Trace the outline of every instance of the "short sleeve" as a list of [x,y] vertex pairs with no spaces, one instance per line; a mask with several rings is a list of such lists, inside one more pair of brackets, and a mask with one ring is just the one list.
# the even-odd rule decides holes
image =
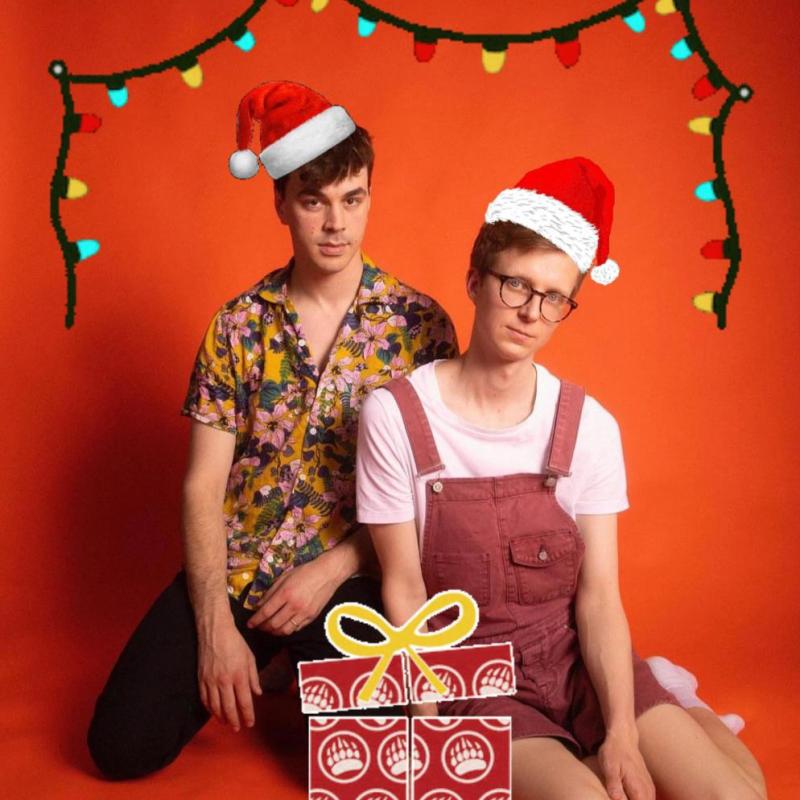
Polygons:
[[[579,430],[579,436],[586,435],[589,450],[588,465],[579,487],[575,505],[575,514],[606,514],[622,512],[629,507],[624,459],[621,436],[619,426],[612,415],[591,398],[587,398],[584,416],[586,420],[585,430]],[[580,426],[584,429],[584,418]]]
[[362,523],[391,524],[415,519],[413,488],[414,477],[410,461],[410,450],[399,410],[392,396],[384,389],[376,389],[363,403],[359,417],[359,428],[356,455],[356,485],[358,521]]
[[416,348],[413,355],[413,364],[415,368],[439,359],[450,359],[459,355],[459,351],[456,332],[450,317],[439,304],[431,300],[429,305],[422,314],[421,326]]
[[182,411],[183,415],[191,417],[199,421],[232,433],[236,433],[235,409],[236,383],[233,354],[225,327],[225,312],[223,308],[214,316],[199,347]]

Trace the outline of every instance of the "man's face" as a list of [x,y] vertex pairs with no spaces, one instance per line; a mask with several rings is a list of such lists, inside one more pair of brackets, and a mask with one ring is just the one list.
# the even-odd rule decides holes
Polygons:
[[[528,361],[549,341],[559,324],[548,322],[540,314],[540,299],[536,294],[524,305],[518,308],[507,307],[500,296],[500,278],[488,273],[481,279],[474,271],[470,271],[467,278],[468,293],[475,304],[475,316],[473,328],[473,339],[483,352],[490,353],[503,362]],[[497,257],[492,271],[518,279],[512,285],[519,288],[527,285],[541,292],[557,292],[567,297],[571,296],[580,274],[576,263],[562,251],[536,250],[525,253],[515,250],[504,250]]]
[[370,204],[367,170],[366,167],[340,181],[314,190],[304,187],[295,171],[289,177],[282,197],[276,190],[275,197],[275,207],[281,222],[289,227],[296,261],[329,274],[341,271],[360,258],[360,248],[365,232]]

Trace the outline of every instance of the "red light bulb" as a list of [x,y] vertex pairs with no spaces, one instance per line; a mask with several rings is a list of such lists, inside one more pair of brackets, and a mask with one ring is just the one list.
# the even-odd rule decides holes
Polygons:
[[710,75],[706,74],[697,80],[692,89],[692,93],[695,98],[699,100],[703,100],[711,96],[717,92],[720,87],[713,82]]
[[429,62],[434,56],[436,52],[436,41],[428,42],[415,39],[414,42],[414,54],[417,60],[422,63]]
[[581,54],[581,46],[579,40],[576,38],[569,41],[556,41],[555,46],[555,51],[558,58],[562,65],[566,68],[570,68],[577,64]]
[[720,259],[728,257],[728,240],[711,240],[704,245],[701,249],[701,255],[708,259]]

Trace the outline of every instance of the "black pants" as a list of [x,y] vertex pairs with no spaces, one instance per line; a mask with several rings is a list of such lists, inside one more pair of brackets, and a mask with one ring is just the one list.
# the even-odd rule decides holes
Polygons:
[[[154,772],[173,761],[185,745],[210,718],[200,699],[198,680],[198,638],[184,572],[180,572],[153,604],[127,643],[97,701],[87,740],[92,757],[103,774],[110,779],[134,778]],[[344,582],[317,618],[290,636],[277,636],[246,628],[245,624],[253,612],[242,607],[242,601],[230,600],[236,625],[254,654],[259,671],[285,646],[293,662],[342,656],[327,640],[324,630],[325,615],[335,604],[356,601],[382,611],[379,583],[371,577],[355,577]],[[374,629],[346,618],[342,625],[346,632],[364,641],[380,641],[382,637]],[[360,713],[398,713],[389,709],[374,709]]]

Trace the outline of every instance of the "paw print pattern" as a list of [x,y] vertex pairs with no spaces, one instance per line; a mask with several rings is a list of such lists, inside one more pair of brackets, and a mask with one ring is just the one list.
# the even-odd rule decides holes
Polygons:
[[463,683],[455,672],[450,667],[440,666],[438,665],[432,668],[437,677],[443,682],[447,690],[444,696],[434,689],[430,682],[421,673],[417,679],[416,692],[421,702],[436,702],[446,699],[461,696],[465,693]]
[[461,800],[461,796],[448,789],[434,789],[424,795],[420,800]]
[[489,696],[506,695],[513,689],[513,673],[509,664],[501,663],[502,664],[489,665],[476,676],[477,690],[478,695],[486,697]]
[[482,734],[474,733],[454,734],[445,744],[441,752],[441,763],[448,775],[458,782],[467,783],[474,783],[484,778],[491,769],[494,762],[494,754],[490,743]]
[[390,735],[382,740],[377,752],[377,761],[379,769],[384,776],[394,783],[405,784],[408,778],[408,739],[407,730]]
[[326,790],[315,789],[310,792],[309,796],[309,800],[338,800],[337,796]]
[[353,684],[351,692],[351,705],[360,708],[373,708],[383,706],[398,705],[401,701],[401,691],[395,680],[391,676],[386,675],[381,679],[371,697],[366,703],[358,699],[358,694],[361,690],[369,677],[369,672],[362,675]]
[[419,738],[415,735],[412,740],[411,755],[411,772],[416,776],[423,768],[423,757],[420,751],[419,742]]
[[457,775],[463,776],[473,772],[484,771],[487,766],[484,749],[478,741],[465,735],[453,744],[449,757],[450,766]]
[[479,717],[475,718],[487,729],[491,731],[508,731],[511,727],[511,718],[506,716],[507,717]]
[[332,735],[324,742],[320,752],[320,760],[322,768],[331,778],[349,782],[358,778],[367,768],[367,751],[365,743],[350,734]]
[[384,749],[381,755],[383,760],[383,764],[391,776],[395,777],[404,776],[408,766],[408,762],[406,748],[406,736],[397,736],[392,738]]
[[414,720],[415,725],[424,727],[434,731],[443,730],[458,727],[461,723],[461,718],[457,717],[419,717]]
[[357,800],[398,800],[397,795],[382,789],[369,789],[358,796]]
[[337,688],[325,679],[311,679],[303,682],[302,693],[302,712],[308,714],[324,713],[339,710],[342,704],[341,696]]

